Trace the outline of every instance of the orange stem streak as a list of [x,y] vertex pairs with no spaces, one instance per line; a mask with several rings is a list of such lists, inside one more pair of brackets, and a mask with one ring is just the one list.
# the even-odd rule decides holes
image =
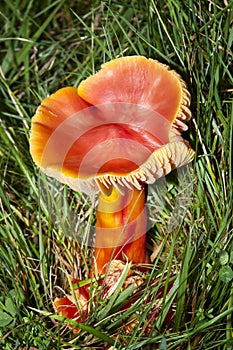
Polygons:
[[95,274],[105,273],[108,263],[114,259],[125,260],[125,256],[134,263],[143,263],[147,262],[146,243],[146,237],[147,215],[145,205],[145,197],[146,199],[145,187],[141,190],[124,188],[124,194],[120,194],[114,187],[111,193],[108,197],[101,193],[99,199],[97,212],[96,231],[96,237],[94,254]]

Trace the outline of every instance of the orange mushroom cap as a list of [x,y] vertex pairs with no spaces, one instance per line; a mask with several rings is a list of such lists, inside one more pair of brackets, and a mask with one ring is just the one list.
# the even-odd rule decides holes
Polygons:
[[123,186],[140,188],[142,183],[152,183],[158,178],[168,173],[173,169],[191,161],[194,155],[193,151],[180,135],[182,131],[187,129],[185,122],[189,120],[191,114],[189,109],[190,97],[185,84],[177,73],[165,65],[154,60],[139,56],[131,56],[116,59],[104,64],[99,72],[81,82],[78,88],[70,87],[61,89],[43,101],[32,120],[32,126],[30,140],[30,150],[34,160],[46,174],[54,177],[76,190],[91,193],[101,190],[105,193],[109,192],[113,185],[117,188]]

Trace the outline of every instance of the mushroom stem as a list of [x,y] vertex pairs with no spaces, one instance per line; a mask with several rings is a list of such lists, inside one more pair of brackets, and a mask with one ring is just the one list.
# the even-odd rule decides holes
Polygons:
[[144,263],[148,262],[146,250],[146,238],[147,214],[145,206],[146,192],[145,186],[142,186],[141,190],[134,188],[132,189],[124,188],[121,194],[114,186],[111,193],[109,196],[100,193],[97,211],[95,250],[94,251],[94,258],[95,274],[105,273],[109,262],[116,259],[119,260],[123,260],[127,259],[134,263]]

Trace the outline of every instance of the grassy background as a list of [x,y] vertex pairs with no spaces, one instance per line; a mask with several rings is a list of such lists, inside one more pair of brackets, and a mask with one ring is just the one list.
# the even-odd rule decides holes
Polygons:
[[[232,50],[233,34],[232,21],[233,1],[180,0],[154,1],[82,1],[20,0],[13,1],[3,0],[0,12],[1,29],[0,112],[0,299],[0,349],[103,349],[111,345],[118,349],[233,349],[232,319],[233,303],[232,177],[233,129],[232,94]],[[30,156],[28,142],[31,118],[42,99],[59,88],[66,86],[77,86],[81,80],[98,70],[102,63],[116,57],[137,54],[157,59],[178,71],[186,82],[192,97],[191,109],[193,114],[186,137],[196,152],[191,178],[192,192],[182,220],[172,231],[168,224],[173,216],[173,199],[180,190],[169,179],[164,207],[155,218],[154,213],[158,208],[156,193],[151,191],[148,199],[152,226],[149,233],[150,242],[155,241],[161,247],[154,262],[154,268],[146,278],[141,300],[146,295],[155,295],[160,286],[165,287],[162,302],[163,311],[147,334],[150,310],[155,300],[143,308],[134,304],[127,313],[113,312],[110,307],[130,296],[118,294],[92,312],[90,319],[77,335],[70,332],[60,320],[49,317],[47,313],[53,313],[52,301],[62,290],[69,291],[68,276],[85,278],[88,273],[88,258],[91,254],[88,248],[84,249],[72,239],[64,239],[64,227],[54,224],[48,209],[48,199],[40,196],[40,175]],[[62,187],[62,198],[84,221],[94,220],[93,201]],[[124,322],[137,313],[139,322],[131,334],[124,333]],[[171,303],[175,303],[175,319],[172,327],[166,320]],[[169,283],[176,279],[172,293],[166,293]]]

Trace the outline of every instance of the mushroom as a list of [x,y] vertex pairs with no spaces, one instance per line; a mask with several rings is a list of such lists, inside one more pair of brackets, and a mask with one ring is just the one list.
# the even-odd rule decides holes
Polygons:
[[133,263],[148,263],[146,247],[147,214],[145,206],[147,184],[151,184],[174,169],[188,163],[193,159],[194,153],[187,142],[182,139],[181,132],[187,130],[186,122],[190,119],[191,114],[189,108],[190,96],[181,77],[167,66],[157,61],[140,56],[131,56],[115,59],[104,64],[101,70],[80,83],[79,88],[71,87],[62,88],[42,102],[33,118],[30,140],[30,152],[36,164],[47,174],[70,186],[73,190],[99,194],[96,216],[96,231],[93,268],[89,276],[98,275],[107,271],[110,261],[127,259]]

